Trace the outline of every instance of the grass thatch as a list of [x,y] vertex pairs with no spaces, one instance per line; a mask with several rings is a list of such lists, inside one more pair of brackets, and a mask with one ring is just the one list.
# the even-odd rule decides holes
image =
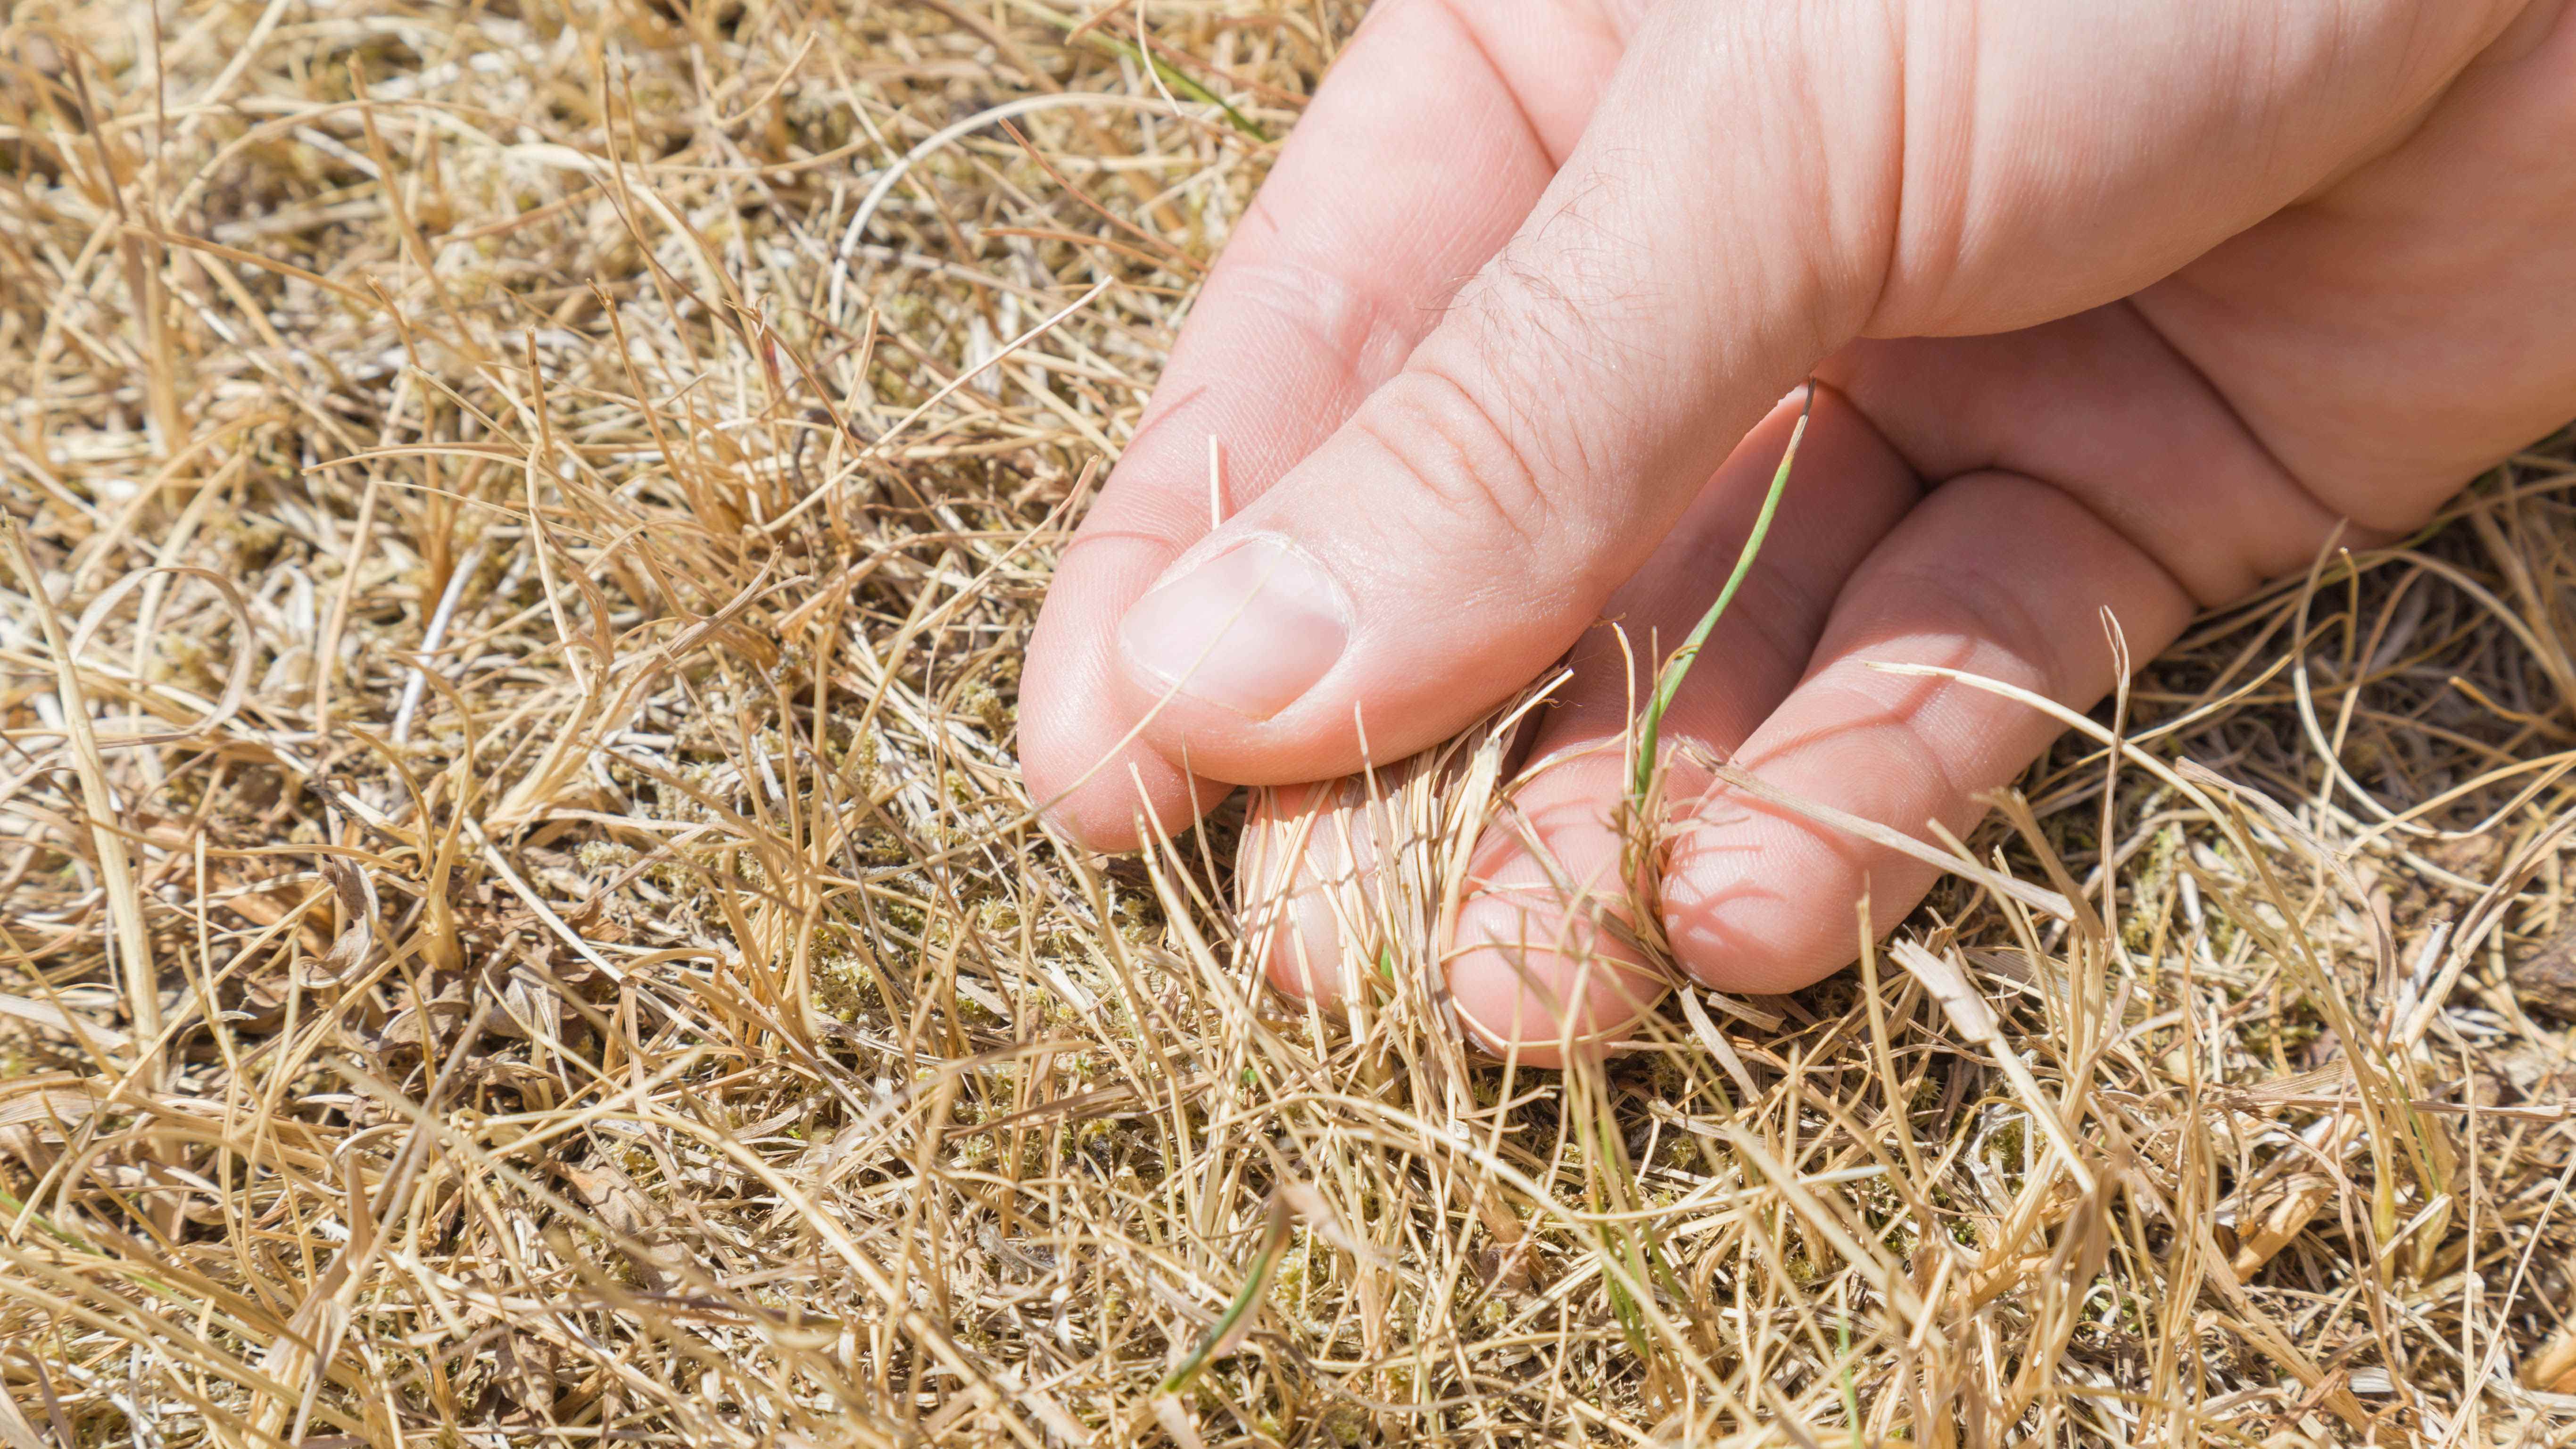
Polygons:
[[[1055,543],[1137,415],[1182,306],[1353,12],[1291,0],[1083,9],[1061,0],[752,5],[54,0],[11,10],[0,57],[0,1355],[0,1443],[1457,1443],[2567,1443],[2576,1402],[2569,836],[2576,814],[2576,477],[2561,446],[2486,479],[2435,532],[2209,619],[2128,697],[2125,767],[2073,736],[1971,846],[2026,884],[2019,901],[1955,880],[1873,961],[1793,999],[1676,1004],[1660,1049],[1581,1075],[1501,1071],[1460,1054],[1405,985],[1350,1029],[1281,1009],[1237,963],[1224,824],[1143,862],[1076,859],[1032,829],[1011,756],[1016,667]],[[1445,796],[1399,791],[1426,836],[1389,949],[1416,954],[1450,859],[1434,847],[1489,806],[1467,750]]]

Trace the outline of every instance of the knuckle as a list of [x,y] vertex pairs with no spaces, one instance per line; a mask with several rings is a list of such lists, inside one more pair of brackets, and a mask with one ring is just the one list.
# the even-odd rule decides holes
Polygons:
[[1383,299],[1326,270],[1288,262],[1263,262],[1238,265],[1225,272],[1226,300],[1269,317],[1286,330],[1293,342],[1282,352],[1327,357],[1354,382],[1364,387],[1395,372],[1413,341],[1413,331]]
[[1392,458],[1424,507],[1412,513],[1426,532],[1425,544],[1539,550],[1557,533],[1559,507],[1545,483],[1526,431],[1485,401],[1478,389],[1436,368],[1414,367],[1381,391],[1353,420],[1353,426]]

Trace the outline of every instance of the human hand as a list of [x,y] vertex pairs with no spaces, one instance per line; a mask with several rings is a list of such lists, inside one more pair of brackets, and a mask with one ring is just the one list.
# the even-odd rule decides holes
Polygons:
[[[1729,758],[1781,790],[1919,835],[1932,819],[1958,831],[2057,731],[2037,712],[1970,687],[1870,670],[1871,659],[1960,667],[2086,707],[2115,681],[2098,614],[2108,608],[2141,659],[2174,638],[2191,614],[2307,564],[2340,526],[2360,540],[2416,526],[2467,478],[2576,411],[2576,25],[2566,0],[2231,0],[2124,7],[2116,18],[2047,0],[1771,5],[1592,0],[1390,0],[1350,42],[1209,279],[1145,419],[1057,573],[1022,682],[1021,735],[1028,785],[1060,830],[1097,849],[1132,846],[1144,814],[1176,830],[1240,784],[1321,781],[1437,743],[1571,653],[1572,678],[1538,725],[1519,832],[1485,841],[1449,971],[1458,1008],[1489,1047],[1518,1039],[1529,1062],[1624,1025],[1662,990],[1595,922],[1627,909],[1614,816],[1627,785],[1617,750],[1639,682],[1603,619],[1667,650],[1687,632],[1732,564],[1788,432],[1784,393],[1811,374],[1823,384],[1788,496],[1754,571],[1664,723],[1664,741]],[[1785,991],[1849,961],[1863,892],[1884,931],[1929,887],[1931,868],[1719,787],[1676,755],[1662,877],[1645,891],[1684,970],[1727,989]],[[1312,838],[1315,857],[1246,874],[1245,893],[1288,891],[1293,922],[1267,961],[1282,986],[1334,998],[1338,947],[1316,883],[1347,865],[1298,815],[1347,809],[1334,785],[1283,791],[1250,842]],[[1210,530],[1208,438],[1224,447],[1224,524]]]

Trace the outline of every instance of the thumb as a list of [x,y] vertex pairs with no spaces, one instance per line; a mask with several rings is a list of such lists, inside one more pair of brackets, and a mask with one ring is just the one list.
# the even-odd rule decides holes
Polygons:
[[[1868,247],[1818,232],[1836,220],[1807,114],[1759,95],[1737,95],[1693,138],[1675,134],[1657,93],[1674,84],[1714,97],[1719,57],[1700,58],[1710,75],[1673,77],[1638,63],[1640,42],[1522,227],[1459,293],[1444,318],[1341,427],[1258,499],[1179,557],[1122,618],[1118,639],[1129,709],[1149,716],[1145,737],[1197,773],[1248,784],[1328,778],[1434,744],[1547,668],[1594,619],[1605,597],[1640,564],[1746,431],[1825,354],[1855,333],[1872,295],[1872,266],[1841,264]],[[1726,136],[1724,166],[1713,168],[1707,136]]]
[[2511,13],[2508,0],[2443,7],[2375,0],[2287,18],[2267,0],[2153,8],[2115,25],[2050,0],[1995,0],[1909,38],[1878,5],[1660,6],[1640,28],[1579,142],[1523,224],[1392,377],[1336,433],[1246,510],[1181,556],[1121,620],[1119,685],[1156,748],[1200,774],[1249,784],[1320,779],[1407,754],[1450,735],[1542,671],[1576,639],[1766,409],[1824,356],[1862,333],[1976,333],[2024,326],[2126,296],[2297,199],[2430,103]]

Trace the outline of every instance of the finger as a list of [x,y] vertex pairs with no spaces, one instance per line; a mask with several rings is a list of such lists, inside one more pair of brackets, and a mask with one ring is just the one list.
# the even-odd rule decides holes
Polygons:
[[1294,1000],[1309,1001],[1337,1015],[1380,943],[1375,895],[1380,832],[1393,828],[1364,775],[1258,791],[1238,849],[1237,887],[1248,953],[1273,987]]
[[2499,3],[2435,8],[2384,1],[2284,23],[2273,5],[2229,4],[2106,27],[2060,7],[2004,7],[1990,24],[1891,29],[1879,6],[1664,6],[1650,15],[1577,147],[1521,230],[1393,377],[1279,487],[1175,563],[1121,623],[1121,660],[1134,701],[1169,699],[1148,734],[1216,777],[1253,782],[1322,777],[1424,747],[1468,722],[1564,649],[1637,565],[1742,429],[1816,360],[1859,334],[1973,333],[2029,325],[2127,295],[2316,187],[2426,106],[2501,22]]
[[[1482,1046],[1533,1065],[1560,1065],[1569,1052],[1618,1038],[1661,997],[1665,984],[1633,937],[1632,901],[1654,899],[1652,884],[1622,879],[1623,862],[1637,864],[1620,832],[1620,811],[1631,789],[1628,730],[1661,662],[1697,622],[1734,564],[1795,419],[1785,407],[1747,438],[1681,533],[1617,597],[1613,608],[1633,647],[1624,652],[1608,630],[1594,630],[1577,649],[1563,705],[1546,717],[1533,752],[1542,765],[1526,773],[1512,796],[1513,811],[1479,842],[1446,976],[1461,1021]],[[1791,690],[1804,668],[1843,580],[1920,497],[1916,477],[1844,399],[1821,390],[1796,466],[1797,478],[1742,590],[1730,604],[1661,723],[1659,746],[1689,792],[1707,777],[1679,765],[1691,755],[1731,753]]]
[[[1176,562],[1120,623],[1120,650],[1131,709],[1156,709],[1148,737],[1215,777],[1257,783],[1323,778],[1408,754],[1454,732],[1561,655],[1646,557],[1745,432],[1858,317],[1844,301],[1858,291],[1832,261],[1846,249],[1817,222],[1832,211],[1800,111],[1746,84],[1710,46],[1674,43],[1703,7],[1654,10],[1573,153],[1515,234],[1393,376],[1290,475]],[[1673,134],[1672,93],[1729,97],[1687,129],[1726,137],[1723,165]]]
[[1818,375],[1850,397],[1921,477],[1940,480],[1993,470],[2046,480],[2080,502],[2165,567],[2205,606],[2231,600],[2274,578],[2306,567],[2337,519],[2275,459],[2207,380],[2126,302],[2001,336],[1863,342],[1819,367]]
[[[2177,635],[2194,610],[2186,590],[2139,548],[2061,490],[2015,474],[1985,471],[1940,485],[1861,566],[1835,605],[1810,673],[1744,745],[1735,762],[1777,791],[1929,839],[1928,821],[1963,833],[1983,811],[1978,795],[2009,782],[2060,730],[2053,718],[1968,684],[1876,671],[1872,661],[1943,666],[2003,681],[2079,709],[2113,685],[2115,664],[2099,615],[2110,610],[2138,658],[2150,655]],[[1849,904],[1868,897],[1877,933],[1891,928],[1930,885],[1935,870],[1910,856],[1866,843],[1796,812],[1718,787],[1690,806],[1670,849],[1661,886],[1664,931],[1676,959],[1699,980],[1725,989],[1772,993],[1802,986],[1849,962],[1857,945]]]
[[[1338,60],[1202,291],[1139,428],[1054,577],[1022,681],[1021,752],[1031,794],[1064,832],[1097,849],[1132,846],[1140,807],[1175,829],[1224,797],[1227,787],[1189,777],[1180,754],[1121,744],[1152,702],[1124,699],[1114,686],[1115,623],[1173,557],[1210,528],[1212,511],[1242,509],[1341,424],[1432,326],[1455,288],[1502,244],[1544,186],[1618,54],[1618,27],[1577,0],[1524,0],[1453,7],[1438,0],[1403,0],[1374,14]],[[1209,439],[1223,448],[1223,493],[1211,500]]]
[[[1891,476],[1944,477],[2001,472],[2047,477],[2056,491],[2146,557],[2158,560],[2203,604],[2221,601],[2312,557],[2336,522],[2272,460],[2198,374],[2123,304],[2000,337],[1856,344],[1817,369],[1843,389],[1822,396],[1867,414],[1845,434],[1872,440]],[[1712,952],[1687,931],[1671,940],[1687,968],[1730,985],[1797,985],[1849,959],[1857,940],[1848,927],[1856,899],[1847,875],[1802,875],[1796,857],[1748,854],[1751,867],[1821,932],[1805,956],[1767,963]],[[1703,711],[1731,709],[1741,697],[1732,674],[1709,666],[1695,672],[1671,714],[1687,737],[1728,751],[1753,731],[1754,719],[1707,720]],[[1614,769],[1585,763],[1530,791],[1584,820],[1599,821],[1629,785]],[[1700,804],[1711,778],[1687,755],[1671,760],[1666,790],[1685,812]],[[1911,906],[1920,886],[1882,876],[1871,879],[1872,898],[1884,923]],[[1614,1034],[1620,1023],[1597,1003],[1575,1002],[1569,1020],[1595,1037]],[[1615,745],[1629,712],[1622,701],[1611,701],[1605,717],[1571,733]],[[2019,513],[1996,508],[1992,538],[2019,539]],[[1619,844],[1595,824],[1584,848],[1605,859]],[[1818,483],[1813,454],[1791,484],[1790,498]],[[2089,614],[2077,626],[2076,644],[2100,637]],[[2023,761],[2007,741],[2007,772]],[[1541,1011],[1542,1030],[1561,1019]]]
[[[1513,821],[1480,842],[1447,976],[1462,1013],[1489,1046],[1515,1034],[1533,1043],[1527,1061],[1548,1063],[1561,1020],[1595,1025],[1660,992],[1623,941],[1626,900],[1611,817],[1625,788],[1619,751],[1623,728],[1651,663],[1689,633],[1742,546],[1796,416],[1793,403],[1758,427],[1708,486],[1647,567],[1613,598],[1606,627],[1589,632],[1570,657],[1571,679],[1539,717],[1531,751],[1549,762],[1516,785]],[[1911,478],[1842,399],[1821,394],[1798,467],[1807,487],[1790,493],[1743,593],[1703,652],[1700,682],[1667,716],[1666,741],[1737,742],[1792,685],[1843,576],[1915,496]],[[1376,818],[1361,806],[1362,790],[1343,784],[1283,791],[1248,825],[1242,875],[1249,920],[1277,925],[1256,944],[1274,985],[1330,1004],[1376,947],[1369,910]],[[1524,1013],[1514,1003],[1525,980],[1538,986],[1541,1006]],[[1541,1014],[1545,1002],[1581,1006]]]
[[2466,480],[2566,422],[2576,377],[2576,201],[2576,84],[2576,7],[2531,4],[2407,138],[2315,199],[2234,240],[2136,299],[2138,307],[2219,388],[2273,457],[2314,491],[2327,510],[2398,532],[2414,529]]

